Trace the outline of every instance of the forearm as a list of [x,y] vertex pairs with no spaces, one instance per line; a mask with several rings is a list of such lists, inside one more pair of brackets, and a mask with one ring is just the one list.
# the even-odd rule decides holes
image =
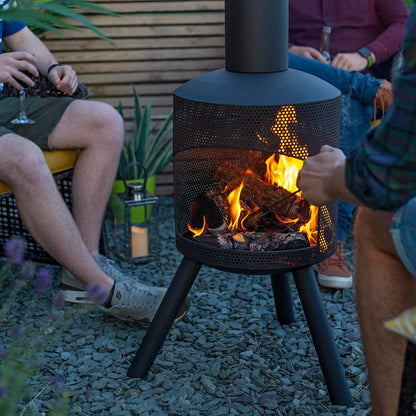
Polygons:
[[58,62],[43,42],[26,27],[20,31],[13,35],[4,39],[9,49],[13,51],[24,51],[33,54],[36,58],[38,62],[37,68],[40,73],[47,76],[47,71],[50,65]]

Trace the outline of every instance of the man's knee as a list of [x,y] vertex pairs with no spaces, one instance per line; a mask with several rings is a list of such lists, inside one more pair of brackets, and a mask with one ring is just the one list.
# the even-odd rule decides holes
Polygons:
[[[107,144],[121,148],[124,140],[124,123],[123,119],[117,110],[109,104],[96,101],[76,100],[70,104],[60,123],[63,123],[70,128],[74,126],[75,119],[80,132],[87,139],[92,141],[95,136],[100,141],[101,145]],[[49,136],[54,140],[55,131]]]
[[31,182],[38,182],[44,174],[49,174],[49,170],[41,149],[37,145],[30,141],[17,136],[11,138],[17,141],[11,141],[9,146],[5,146],[5,148],[2,152],[0,173],[1,179],[12,187],[18,184],[22,181]]

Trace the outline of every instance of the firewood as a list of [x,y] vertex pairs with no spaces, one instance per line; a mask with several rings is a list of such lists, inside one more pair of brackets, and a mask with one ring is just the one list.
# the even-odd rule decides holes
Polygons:
[[208,230],[215,235],[221,233],[226,229],[229,222],[229,207],[227,202],[216,187],[203,194],[199,194],[190,205],[190,224],[193,229],[201,229],[204,223],[204,217]]
[[216,172],[216,176],[220,189],[227,195],[244,181],[244,186],[240,195],[240,200],[253,211],[263,207],[276,214],[290,219],[298,219],[304,225],[310,218],[310,207],[307,201],[302,197],[295,195],[291,198],[286,199],[280,203],[280,200],[290,195],[290,192],[281,187],[270,184],[252,173],[248,173],[242,169],[230,163],[224,163],[219,165]]

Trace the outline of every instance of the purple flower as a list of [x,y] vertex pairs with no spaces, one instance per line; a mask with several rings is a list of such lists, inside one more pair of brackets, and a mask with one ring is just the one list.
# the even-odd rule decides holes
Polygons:
[[13,236],[4,244],[4,250],[6,257],[10,259],[14,264],[20,265],[24,263],[25,259],[25,242],[22,238]]
[[88,297],[97,305],[101,305],[106,301],[107,297],[107,293],[105,289],[101,285],[97,284],[87,284],[86,288],[88,293]]
[[20,275],[23,279],[28,280],[32,278],[35,272],[35,269],[36,267],[34,263],[30,261],[26,261],[21,265]]
[[53,297],[52,303],[55,308],[58,309],[62,309],[64,306],[65,305],[64,294],[62,291],[60,291],[56,293],[55,294]]
[[53,273],[52,270],[46,267],[42,267],[39,272],[38,275],[36,289],[36,295],[39,297],[44,296],[47,290],[50,286],[52,282]]

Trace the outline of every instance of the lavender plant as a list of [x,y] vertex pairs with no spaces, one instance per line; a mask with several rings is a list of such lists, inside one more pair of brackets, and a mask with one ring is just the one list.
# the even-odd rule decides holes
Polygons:
[[[32,262],[25,259],[25,242],[19,238],[13,238],[5,244],[4,249],[7,260],[3,262],[0,272],[1,299],[0,316],[1,327],[0,334],[0,415],[16,415],[21,416],[38,415],[34,401],[39,398],[48,390],[57,390],[58,394],[50,408],[47,416],[61,416],[69,414],[69,395],[65,390],[61,391],[56,387],[64,384],[61,376],[52,374],[49,381],[36,392],[31,382],[42,366],[45,351],[52,348],[54,344],[74,320],[74,308],[64,309],[64,301],[62,292],[52,292],[53,269],[36,265]],[[33,317],[38,315],[38,303],[42,301],[50,301],[51,306],[48,316],[41,316],[33,327],[29,322],[33,322]],[[91,287],[92,298],[96,298],[100,291],[98,287]],[[27,300],[27,291],[33,291],[33,296],[31,300]],[[75,308],[76,313],[80,314],[85,313],[85,309]],[[23,300],[23,292],[26,293],[25,300]]]

